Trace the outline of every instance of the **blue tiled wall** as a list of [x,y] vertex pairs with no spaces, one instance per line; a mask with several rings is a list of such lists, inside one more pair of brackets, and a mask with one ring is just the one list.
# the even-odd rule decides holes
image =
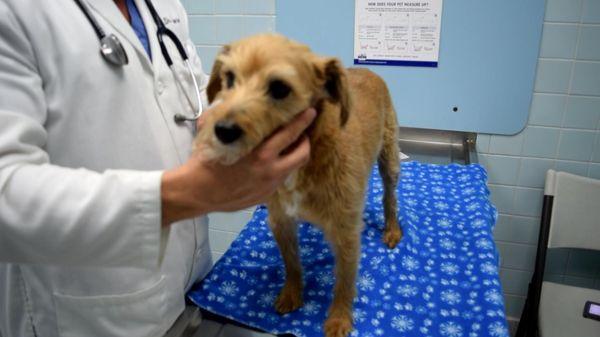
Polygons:
[[[548,0],[533,100],[528,123],[523,131],[513,136],[479,135],[478,148],[480,161],[488,170],[492,199],[500,213],[495,235],[502,259],[501,274],[509,316],[519,317],[533,268],[541,208],[545,172],[551,168],[600,179],[600,0]],[[550,253],[547,272],[550,279],[571,284],[600,288],[600,259],[597,254],[583,251],[555,250]]]
[[262,32],[271,32],[275,30],[275,0],[181,0],[188,12],[191,37],[196,45],[203,64],[204,71],[209,74],[215,57],[223,44],[250,35]]
[[[492,198],[500,213],[495,235],[502,258],[501,276],[504,287],[508,316],[519,317],[527,287],[533,268],[545,174],[546,170],[553,168],[600,179],[600,0],[548,0],[534,95],[528,124],[522,132],[513,136],[480,135],[478,141],[479,161],[488,168]],[[203,62],[205,71],[209,73],[215,56],[222,44],[249,34],[275,30],[275,0],[182,0],[189,13],[191,33]],[[550,253],[547,271],[550,279],[600,288],[600,261],[597,256],[586,252],[553,249]],[[220,257],[250,217],[251,210],[238,212],[211,214],[210,236],[214,259]]]

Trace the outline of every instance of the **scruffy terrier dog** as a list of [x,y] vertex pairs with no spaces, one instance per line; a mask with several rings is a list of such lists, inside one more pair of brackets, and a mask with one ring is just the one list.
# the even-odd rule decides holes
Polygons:
[[311,158],[307,164],[293,173],[283,186],[268,200],[269,222],[285,263],[286,281],[274,305],[278,313],[286,313],[297,309],[303,305],[303,282],[296,235],[297,220],[302,219],[319,226],[332,247],[336,259],[334,296],[324,327],[326,337],[345,337],[352,329],[352,304],[356,293],[355,282],[359,260],[365,191],[373,164],[377,159],[384,186],[385,231],[382,240],[392,249],[403,236],[397,220],[397,205],[395,191],[400,171],[396,116],[387,87],[381,78],[367,69],[344,69],[338,59],[317,56],[307,47],[279,35],[265,34],[244,39],[225,47],[216,59],[207,90],[209,102],[220,101],[207,115],[195,145],[209,158],[230,164],[251,151],[276,129],[289,122],[298,114],[311,106],[317,109],[317,117],[307,132],[311,145]]

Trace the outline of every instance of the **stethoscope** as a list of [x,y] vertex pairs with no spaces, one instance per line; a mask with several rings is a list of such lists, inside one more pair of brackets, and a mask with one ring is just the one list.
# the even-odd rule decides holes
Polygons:
[[[196,112],[192,117],[188,117],[180,113],[175,114],[174,118],[175,122],[180,123],[186,121],[195,121],[200,117],[202,110],[201,92],[186,52],[183,45],[174,32],[168,29],[152,4],[150,0],[144,0],[157,27],[157,36],[162,54],[167,64],[173,73],[176,80],[182,89],[191,106],[193,105],[173,68],[173,61],[163,40],[165,36],[169,38],[176,47],[180,55],[188,70],[189,74],[192,79],[198,104],[198,108]],[[128,57],[126,52],[118,37],[111,33],[107,35],[102,29],[87,7],[83,0],[75,0],[75,1],[91,24],[100,41],[100,51],[103,58],[110,64],[117,67],[122,67],[128,64]]]

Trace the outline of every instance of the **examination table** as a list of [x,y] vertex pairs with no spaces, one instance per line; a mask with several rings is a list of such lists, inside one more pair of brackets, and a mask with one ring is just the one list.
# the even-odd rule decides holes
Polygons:
[[[381,200],[383,190],[380,178],[375,167],[371,177],[364,216],[365,228],[363,232],[361,264],[357,279],[357,295],[354,305],[355,329],[350,336],[432,336],[467,337],[484,336],[501,337],[508,336],[501,285],[498,276],[498,255],[491,233],[496,219],[496,211],[490,202],[486,171],[480,165],[436,165],[411,161],[402,164],[402,179],[398,189],[401,222],[405,234],[398,247],[391,251],[382,243],[383,215]],[[322,326],[332,294],[333,278],[333,256],[320,231],[311,225],[304,223],[299,227],[299,243],[304,272],[304,306],[295,312],[280,316],[273,310],[273,303],[284,281],[283,263],[266,222],[267,209],[259,206],[250,221],[207,277],[188,293],[189,300],[202,308],[205,319],[193,336],[221,337],[268,336],[242,327],[246,326],[276,334],[289,333],[298,336],[322,336]],[[459,146],[447,152],[461,155],[466,164],[472,160],[469,151]],[[469,149],[472,145],[467,138],[462,145]],[[426,145],[431,151],[436,145],[432,142]],[[415,144],[404,144],[403,149],[409,148]]]

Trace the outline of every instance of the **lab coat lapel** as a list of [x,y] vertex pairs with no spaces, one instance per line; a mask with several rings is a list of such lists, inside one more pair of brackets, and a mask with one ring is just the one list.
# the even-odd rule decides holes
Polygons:
[[[139,55],[138,55],[144,64],[152,71],[152,64],[143,46],[130,25],[119,10],[113,0],[93,0],[89,2],[90,6],[95,10],[97,14],[101,16],[117,31],[128,40],[128,41],[133,47]],[[148,21],[144,17],[144,22],[146,26],[150,40],[155,39],[155,34],[151,34],[152,30],[149,30]],[[110,29],[105,29],[106,33],[110,34]],[[154,50],[152,50],[153,56],[154,54]]]

